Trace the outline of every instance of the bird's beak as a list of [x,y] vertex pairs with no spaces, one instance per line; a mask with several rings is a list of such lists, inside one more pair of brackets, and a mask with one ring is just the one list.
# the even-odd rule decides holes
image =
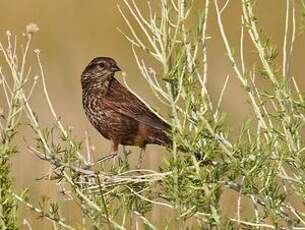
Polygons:
[[117,65],[113,65],[111,68],[113,72],[117,72],[122,70],[117,66]]

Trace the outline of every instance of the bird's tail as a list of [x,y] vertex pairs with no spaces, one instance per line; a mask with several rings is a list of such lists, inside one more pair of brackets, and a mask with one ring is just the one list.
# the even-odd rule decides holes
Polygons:
[[[153,133],[153,144],[156,144],[171,148],[173,144],[173,142],[169,135],[162,130],[155,130]],[[197,160],[203,160],[202,163],[205,165],[215,164],[216,163],[210,160],[204,160],[203,159],[204,157],[204,153],[197,151],[199,152],[193,152],[193,153]],[[185,146],[181,146],[181,145],[177,147],[180,152],[187,153],[192,151]]]
[[[149,136],[149,143],[154,144],[156,144],[171,148],[173,144],[173,142],[169,135],[163,130],[158,129],[154,129]],[[178,150],[185,153],[188,152],[187,148],[186,148],[183,146],[178,146]]]
[[172,141],[169,137],[163,130],[159,129],[154,129],[151,133],[148,138],[149,138],[149,143],[160,145],[168,147],[172,146]]

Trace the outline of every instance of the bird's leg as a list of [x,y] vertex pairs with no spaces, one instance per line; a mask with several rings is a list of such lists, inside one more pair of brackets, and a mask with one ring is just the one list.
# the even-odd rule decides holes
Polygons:
[[114,153],[111,155],[115,155],[112,157],[113,161],[113,167],[115,165],[117,157],[116,159],[116,157],[118,154],[118,143],[115,141],[113,141],[113,143],[111,147],[111,150],[109,150],[113,152]]
[[128,158],[128,153],[125,146],[123,144],[123,148],[124,160],[125,162],[129,161],[127,160]]
[[137,169],[141,169],[142,164],[143,160],[143,156],[145,151],[145,147],[141,148],[139,155],[138,162],[136,167]]
[[118,143],[114,141],[113,140],[111,147],[110,152],[111,153],[102,158],[97,161],[97,163],[101,163],[108,160],[113,159],[117,156],[118,152]]

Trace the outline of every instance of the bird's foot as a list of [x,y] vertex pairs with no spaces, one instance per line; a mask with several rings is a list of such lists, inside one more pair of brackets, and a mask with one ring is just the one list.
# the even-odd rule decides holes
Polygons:
[[117,152],[115,152],[115,153],[107,155],[104,157],[96,161],[98,162],[95,162],[99,164],[104,162],[105,161],[112,159],[115,161],[115,157],[117,156]]

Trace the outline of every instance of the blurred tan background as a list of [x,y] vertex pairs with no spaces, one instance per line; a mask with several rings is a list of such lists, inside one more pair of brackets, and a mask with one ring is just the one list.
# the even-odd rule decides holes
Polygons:
[[[152,94],[149,87],[140,75],[127,40],[118,32],[117,27],[128,33],[128,29],[117,9],[117,4],[123,5],[123,1],[99,0],[82,1],[78,0],[55,0],[51,1],[33,0],[22,1],[18,0],[0,0],[0,40],[5,41],[5,31],[10,30],[22,40],[21,34],[27,24],[33,22],[38,24],[40,30],[34,37],[31,49],[40,48],[47,81],[48,89],[56,110],[63,120],[65,125],[73,127],[73,134],[82,139],[88,130],[91,141],[96,147],[96,154],[99,158],[108,151],[110,143],[99,135],[91,126],[83,114],[81,100],[80,75],[83,69],[92,58],[98,56],[110,56],[117,60],[120,66],[127,74],[128,85],[153,107],[160,109],[162,114],[167,118],[167,111]],[[213,100],[217,100],[226,75],[230,74],[231,78],[224,99],[222,108],[227,114],[230,130],[238,130],[242,121],[249,113],[245,95],[234,75],[224,49],[215,18],[214,5],[211,3],[210,18],[208,25],[208,34],[212,38],[208,41],[209,69],[208,87]],[[48,165],[33,156],[23,147],[21,152],[14,157],[13,170],[18,191],[28,186],[33,201],[37,203],[37,198],[44,194],[60,199],[59,190],[55,185],[35,180],[48,170]],[[281,54],[284,30],[285,0],[267,0],[258,2],[256,8],[260,24],[279,49],[280,54],[277,60],[281,65]],[[223,15],[227,33],[235,50],[239,50],[241,8],[240,1],[232,0]],[[301,89],[304,89],[303,73],[305,50],[305,38],[298,31],[291,73],[295,76],[299,83]],[[35,110],[45,125],[51,125],[50,116],[44,101],[39,95],[42,86],[38,86],[32,100]],[[145,167],[157,169],[163,156],[161,148],[154,146],[149,146],[145,155]],[[41,221],[31,215],[29,211],[23,210],[22,218],[26,218],[32,225],[33,229],[47,229],[51,226],[45,221]],[[245,46],[246,64],[258,62],[248,37]],[[78,216],[73,205],[65,205],[64,210],[70,220],[76,220]],[[24,133],[19,135],[18,139],[20,144],[25,146],[23,139],[24,137],[30,144],[33,140],[27,135],[31,131],[24,126]],[[234,205],[224,205],[224,211],[228,213],[234,213]],[[133,163],[138,156],[138,149],[134,149],[135,154],[130,157]],[[31,55],[30,64],[36,65],[34,55]],[[155,221],[159,219],[160,213],[154,213],[153,217]],[[137,0],[140,6],[145,6],[145,0]],[[33,75],[39,74],[38,70],[34,68],[32,72]],[[227,198],[232,198],[236,194],[227,194]],[[121,73],[116,77],[121,80]],[[298,19],[301,13],[297,11]],[[39,228],[35,224],[39,223]],[[157,0],[153,3],[158,4]]]

